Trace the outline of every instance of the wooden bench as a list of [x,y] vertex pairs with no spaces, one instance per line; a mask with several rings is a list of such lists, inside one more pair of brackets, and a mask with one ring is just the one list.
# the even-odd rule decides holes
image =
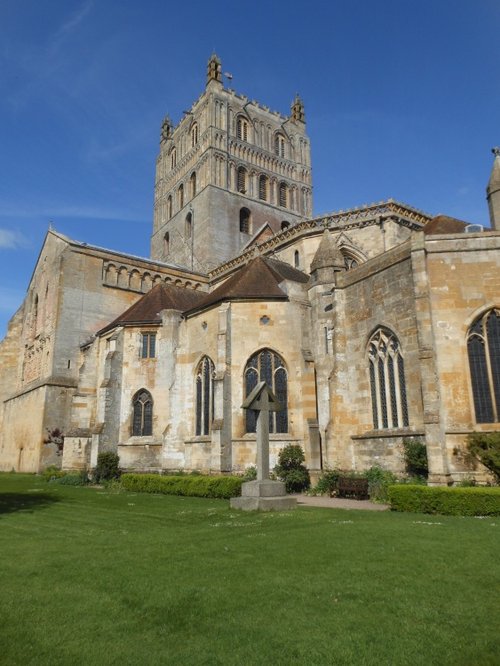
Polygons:
[[369,499],[368,488],[368,480],[364,478],[359,478],[339,477],[338,481],[337,492],[337,497],[351,498],[360,500]]

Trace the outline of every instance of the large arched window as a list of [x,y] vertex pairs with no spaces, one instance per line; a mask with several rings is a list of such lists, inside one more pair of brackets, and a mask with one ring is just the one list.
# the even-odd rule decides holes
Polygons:
[[237,192],[245,194],[247,190],[247,173],[245,167],[239,167],[237,173]]
[[[259,381],[265,381],[284,408],[283,410],[269,413],[269,433],[288,433],[288,414],[287,405],[288,401],[287,390],[287,372],[282,358],[270,349],[263,349],[250,358],[246,365],[244,374],[245,388],[245,393],[247,397]],[[256,413],[252,410],[246,410],[246,432],[252,433],[256,431]]]
[[240,209],[239,224],[239,228],[240,232],[250,234],[251,211],[247,208],[244,207]]
[[132,435],[135,436],[148,436],[152,435],[153,403],[151,394],[146,389],[140,389],[135,395],[133,399],[133,412]]
[[467,340],[469,362],[476,421],[480,423],[491,423],[500,421],[500,309],[492,309],[487,312],[473,324],[469,330]]
[[369,343],[369,367],[374,429],[378,429],[407,427],[409,423],[404,370],[404,363],[398,339],[393,333],[385,329],[380,328],[372,336]]
[[208,356],[204,356],[198,365],[196,372],[196,436],[209,434],[214,415],[214,385],[215,369],[214,364]]

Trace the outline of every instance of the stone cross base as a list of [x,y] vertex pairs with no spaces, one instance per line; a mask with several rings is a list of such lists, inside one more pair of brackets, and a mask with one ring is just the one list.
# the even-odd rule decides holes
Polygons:
[[290,510],[296,507],[296,498],[286,495],[285,484],[279,481],[264,480],[262,481],[251,481],[242,484],[242,496],[230,499],[230,504],[231,508],[249,511],[255,510],[270,511],[281,511]]

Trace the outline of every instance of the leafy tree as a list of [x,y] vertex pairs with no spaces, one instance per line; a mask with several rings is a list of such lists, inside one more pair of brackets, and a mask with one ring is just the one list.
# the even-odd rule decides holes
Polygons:
[[478,461],[486,467],[494,476],[497,483],[500,483],[500,432],[495,432],[491,433],[474,433],[468,436],[467,441],[467,450],[474,460]]
[[305,458],[302,448],[298,445],[289,444],[282,449],[278,456],[278,463],[274,469],[277,477],[285,483],[287,493],[300,492],[310,487],[310,478],[309,473],[304,464]]

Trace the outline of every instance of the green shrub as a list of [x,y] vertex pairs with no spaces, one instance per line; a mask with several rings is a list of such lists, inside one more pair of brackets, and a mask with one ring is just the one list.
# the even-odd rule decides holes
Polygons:
[[428,465],[427,450],[425,445],[420,439],[403,439],[403,454],[407,473],[412,476],[427,478],[428,474]]
[[368,490],[371,501],[386,503],[388,500],[388,488],[389,486],[398,482],[398,477],[393,473],[378,466],[373,466],[364,473],[369,483]]
[[389,486],[388,493],[391,509],[397,511],[435,514],[473,516],[500,515],[500,488],[474,487],[470,488],[446,487],[434,487],[400,484]]
[[42,473],[43,480],[47,482],[56,480],[64,477],[67,473],[56,466],[52,465],[46,468]]
[[289,444],[280,451],[278,457],[278,464],[275,466],[274,471],[279,479],[285,483],[287,493],[300,492],[310,487],[310,478],[308,470],[303,464],[305,460],[304,452],[300,446]]
[[468,436],[467,441],[467,450],[473,458],[483,464],[487,469],[491,471],[495,478],[497,483],[500,483],[500,432],[492,433],[474,433]]
[[338,469],[328,469],[323,471],[319,478],[317,483],[312,490],[312,493],[318,495],[322,495],[326,494],[330,495],[336,491],[338,486],[338,480],[341,473]]
[[60,478],[56,479],[54,482],[60,485],[81,486],[85,486],[88,482],[88,478],[86,472],[81,472],[77,474],[73,473],[66,474]]
[[118,454],[110,451],[106,451],[98,454],[96,467],[92,470],[92,477],[95,482],[99,483],[103,481],[107,481],[120,478],[121,472],[119,465],[119,458]]
[[257,478],[257,467],[252,465],[246,469],[242,477],[243,482],[247,482],[256,480]]
[[126,473],[121,476],[121,484],[124,489],[137,492],[157,493],[186,496],[227,499],[239,496],[241,492],[242,477],[229,476],[163,476],[152,474],[134,474]]

